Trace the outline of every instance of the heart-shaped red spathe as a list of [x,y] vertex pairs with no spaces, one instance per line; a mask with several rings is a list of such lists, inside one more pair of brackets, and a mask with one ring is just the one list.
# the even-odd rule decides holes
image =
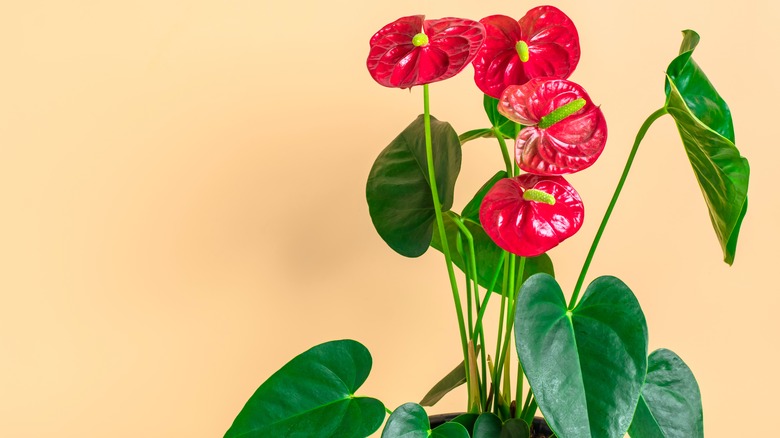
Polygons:
[[[447,17],[435,20],[424,20],[423,14],[401,18],[383,27],[371,38],[367,67],[372,77],[381,85],[394,88],[407,88],[448,79],[461,71],[473,60],[484,40],[485,34],[483,25],[473,20]],[[428,42],[418,46],[413,43],[413,38],[422,32],[427,36]]]
[[[518,165],[523,171],[545,175],[560,175],[578,172],[592,165],[602,153],[607,141],[607,130],[606,121],[600,108],[594,104],[589,96],[581,86],[568,80],[536,78],[521,86],[511,86],[506,88],[499,101],[498,111],[511,120],[525,125],[516,139],[515,156]],[[548,127],[538,126],[543,117],[564,106],[580,98],[586,102],[580,109]]]
[[[571,19],[558,9],[552,6],[539,6],[530,10],[518,21],[503,15],[493,15],[479,21],[485,26],[486,36],[485,41],[473,62],[475,70],[475,81],[480,90],[495,98],[499,98],[506,86],[523,84],[531,79],[539,77],[568,78],[577,66],[580,58],[580,49],[578,33]],[[517,45],[521,40],[527,45],[528,57],[527,61],[522,61],[518,52]]]
[[[480,209],[480,222],[486,232],[499,247],[517,255],[529,257],[539,255],[546,252],[577,232],[581,227],[584,217],[584,206],[578,193],[563,177],[525,174],[516,177],[499,180],[488,192],[482,202]],[[524,191],[534,189],[550,195],[556,200],[553,206],[547,203],[524,199]]]

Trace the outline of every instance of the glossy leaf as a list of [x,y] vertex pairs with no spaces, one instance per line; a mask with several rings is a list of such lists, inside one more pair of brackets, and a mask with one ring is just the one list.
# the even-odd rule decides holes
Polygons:
[[516,138],[522,127],[523,126],[509,119],[499,112],[499,100],[489,95],[485,94],[483,98],[483,106],[487,116],[492,126],[500,131],[505,137],[513,140]]
[[462,145],[469,141],[475,140],[479,138],[488,138],[495,137],[493,130],[488,128],[482,128],[468,131],[459,135],[459,140]]
[[464,362],[463,361],[438,382],[434,386],[423,398],[420,402],[420,405],[429,407],[434,405],[448,393],[466,382],[465,369]]
[[473,438],[496,438],[500,436],[502,426],[502,422],[500,418],[494,414],[490,413],[482,413],[477,419],[474,426]]
[[[493,186],[484,198],[480,210],[480,222],[488,235],[497,245],[505,250],[521,256],[531,257],[547,252],[578,231],[584,218],[584,209],[582,201],[577,192],[562,176],[543,176],[532,174],[523,174],[517,177],[502,179]],[[537,193],[539,199],[529,196]]]
[[[473,62],[475,73],[475,83],[486,94],[497,99],[508,85],[520,85],[533,78],[540,77],[567,78],[574,70],[579,61],[580,55],[579,38],[574,24],[563,12],[552,6],[539,6],[530,10],[518,21],[504,15],[493,15],[479,21],[485,26],[486,37]],[[523,50],[527,56],[521,56],[518,43],[526,44]]]
[[[371,38],[367,67],[373,78],[380,84],[387,87],[404,88],[445,80],[459,73],[474,58],[485,37],[484,28],[481,24],[472,20],[456,18],[445,18],[434,20],[424,20],[424,16],[416,15],[401,18],[383,27]],[[419,39],[418,34],[424,38]]]
[[667,68],[666,92],[667,96],[666,109],[674,119],[708,208],[711,221],[722,248],[725,263],[733,264],[740,227],[747,210],[747,196],[750,170],[748,162],[736,148],[730,109],[691,56],[699,40],[699,35],[690,30],[686,30],[679,55]]
[[[366,196],[372,221],[378,233],[393,250],[406,257],[416,257],[422,255],[430,245],[433,233],[435,214],[428,173],[425,148],[423,115],[421,115],[413,122],[380,153],[373,165],[367,181]],[[431,117],[431,123],[433,156],[439,197],[444,212],[452,206],[455,183],[461,167],[461,150],[457,134],[449,124]]]
[[525,125],[517,136],[515,146],[515,157],[517,165],[524,171],[542,175],[560,175],[578,172],[591,166],[598,158],[606,145],[607,135],[606,121],[599,107],[594,104],[589,96],[581,86],[573,82],[560,79],[537,78],[519,86],[507,87],[501,97],[498,110],[510,120]]
[[466,413],[457,416],[450,421],[458,423],[465,427],[468,432],[470,436],[473,436],[473,432],[476,421],[480,414],[472,413]]
[[704,438],[701,395],[695,377],[689,368],[674,352],[661,348],[649,355],[647,378],[628,434],[633,438]]
[[569,313],[561,288],[554,279],[544,274],[538,274],[528,279],[523,285],[516,305],[515,322],[515,333],[518,355],[536,400],[549,426],[559,437],[594,438],[622,438],[630,425],[647,371],[647,328],[643,313],[635,296],[623,282],[613,277],[599,277],[590,284],[577,306]]
[[361,438],[369,435],[380,427],[385,417],[384,405],[377,399],[354,396],[355,392],[367,378],[372,364],[371,356],[364,346],[354,340],[341,340],[320,344],[294,358],[264,382],[250,398],[225,435],[226,438],[248,438],[301,436],[336,437],[350,437]]
[[382,438],[469,438],[469,434],[464,426],[455,422],[451,422],[445,423],[431,430],[428,416],[424,409],[419,405],[415,403],[407,403],[397,408],[390,416],[382,432]]
[[491,413],[483,413],[476,419],[472,436],[474,438],[529,438],[530,434],[529,426],[522,419],[510,419],[502,423],[499,417]]
[[461,214],[463,218],[479,224],[479,215],[480,207],[485,196],[497,182],[507,177],[506,171],[498,171],[495,175],[494,175],[484,184],[480,188],[477,192],[464,208]]

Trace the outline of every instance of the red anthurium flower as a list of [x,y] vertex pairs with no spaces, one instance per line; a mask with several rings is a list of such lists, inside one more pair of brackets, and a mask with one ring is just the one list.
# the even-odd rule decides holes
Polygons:
[[493,15],[479,21],[485,26],[486,39],[473,62],[475,70],[475,83],[486,94],[498,99],[507,86],[524,84],[530,79],[539,77],[568,78],[574,70],[579,61],[580,53],[578,33],[571,19],[558,9],[552,6],[540,6],[530,10],[518,21],[504,15]]
[[488,192],[484,198],[480,208],[480,221],[485,231],[499,247],[518,255],[528,257],[542,254],[577,232],[583,223],[584,209],[581,198],[571,185],[561,176],[545,176],[530,174],[524,174],[517,177],[499,180]]
[[370,51],[367,61],[368,70],[374,79],[383,86],[397,88],[409,88],[413,86],[426,84],[450,78],[458,73],[473,60],[485,37],[484,28],[480,23],[472,20],[456,18],[444,18],[436,20],[424,20],[423,14],[401,18],[379,30],[370,40]]
[[544,175],[559,175],[577,172],[591,166],[603,151],[607,138],[606,121],[599,107],[593,104],[590,98],[581,86],[573,82],[561,79],[538,79],[529,80],[525,85],[507,87],[500,99],[498,108],[499,112],[515,122],[526,125],[517,136],[515,154],[518,166],[524,171]]

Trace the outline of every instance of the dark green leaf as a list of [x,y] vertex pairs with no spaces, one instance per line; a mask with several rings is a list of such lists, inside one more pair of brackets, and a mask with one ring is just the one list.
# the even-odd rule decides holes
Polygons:
[[[430,245],[434,227],[435,215],[427,165],[423,116],[421,115],[413,122],[380,153],[373,165],[367,181],[366,194],[372,221],[378,233],[393,250],[407,257],[421,256]],[[457,134],[449,124],[431,117],[433,159],[438,191],[443,211],[449,210],[452,206],[455,183],[461,167],[461,149]]]
[[733,264],[740,227],[747,209],[747,195],[749,179],[749,164],[736,148],[733,125],[729,108],[691,56],[699,40],[699,36],[694,31],[686,30],[681,48],[680,55],[671,62],[667,70],[666,87],[667,102],[665,106],[668,112],[674,119],[706,202],[713,226],[722,248],[725,262]]
[[694,375],[685,363],[672,350],[658,349],[649,356],[647,376],[629,433],[632,438],[703,438],[703,417],[700,391]]
[[530,430],[529,426],[526,422],[521,419],[508,419],[503,425],[501,433],[500,438],[529,438],[530,434]]
[[464,426],[470,435],[473,435],[473,431],[474,427],[476,421],[480,414],[470,413],[466,413],[458,416],[451,420],[452,421],[460,424]]
[[472,438],[529,438],[530,434],[529,426],[522,419],[510,419],[502,423],[499,417],[491,413],[482,413],[476,420],[473,430]]
[[515,321],[515,333],[518,355],[538,405],[551,429],[560,437],[595,438],[622,438],[630,425],[640,394],[647,368],[647,330],[644,315],[635,296],[623,282],[613,277],[599,277],[590,284],[577,306],[569,313],[561,288],[553,278],[545,274],[537,274],[528,279],[522,287],[516,306]]
[[445,395],[454,389],[466,382],[465,369],[464,363],[462,360],[461,363],[437,383],[424,397],[420,403],[423,406],[433,406]]
[[482,129],[477,129],[471,130],[459,135],[459,141],[463,144],[469,141],[474,140],[480,138],[485,138],[494,137],[493,129],[488,128],[484,128]]
[[469,438],[469,434],[464,426],[456,422],[447,422],[437,427],[432,430],[431,438]]
[[521,125],[510,120],[501,114],[498,109],[499,100],[485,94],[483,100],[483,106],[490,122],[493,127],[498,129],[503,135],[506,138],[514,140],[522,127]]
[[479,216],[479,212],[482,201],[487,193],[498,181],[507,177],[507,172],[502,170],[498,172],[485,183],[477,192],[474,196],[464,208],[462,212],[462,216],[464,219],[468,219],[476,223],[480,223]]
[[477,419],[474,426],[473,438],[496,438],[500,435],[502,427],[502,422],[499,417],[491,413],[482,413]]
[[382,433],[382,438],[428,438],[429,436],[435,438],[469,438],[469,434],[464,426],[455,422],[451,422],[445,423],[431,430],[429,420],[426,412],[421,406],[415,403],[406,403],[395,410],[389,418]]
[[232,438],[307,436],[330,437],[366,437],[380,427],[385,416],[385,409],[381,402],[373,398],[355,397],[354,393],[365,381],[370,371],[372,363],[370,354],[364,346],[352,339],[329,342],[316,346],[294,358],[264,382],[250,398],[224,436]]

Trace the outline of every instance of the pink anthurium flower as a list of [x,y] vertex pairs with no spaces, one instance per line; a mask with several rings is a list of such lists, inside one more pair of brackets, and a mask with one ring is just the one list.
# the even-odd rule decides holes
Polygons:
[[607,128],[605,119],[599,107],[595,105],[582,87],[571,81],[560,79],[546,79],[536,78],[523,85],[507,87],[500,99],[498,107],[499,112],[510,119],[525,126],[517,136],[515,150],[516,162],[521,169],[527,172],[545,175],[559,175],[577,172],[591,166],[603,151],[607,138]]
[[423,14],[401,18],[383,27],[370,39],[370,50],[367,62],[368,69],[373,78],[381,85],[394,88],[408,88],[447,79],[459,73],[475,56],[485,37],[484,28],[480,23],[472,20],[456,18],[445,18],[434,20],[424,20]]
[[568,78],[574,70],[580,60],[580,50],[578,33],[571,19],[558,9],[552,6],[539,6],[530,10],[518,21],[503,15],[493,15],[479,21],[485,26],[486,36],[485,41],[473,62],[475,70],[475,82],[483,92],[498,99],[508,85],[521,85],[533,78],[541,77]]
[[571,185],[561,176],[545,176],[530,174],[524,174],[517,177],[499,180],[488,192],[481,203],[480,212],[480,221],[485,231],[498,246],[517,255],[529,257],[539,255],[558,245],[562,241],[575,234],[581,227],[584,216],[584,208],[581,198]]

